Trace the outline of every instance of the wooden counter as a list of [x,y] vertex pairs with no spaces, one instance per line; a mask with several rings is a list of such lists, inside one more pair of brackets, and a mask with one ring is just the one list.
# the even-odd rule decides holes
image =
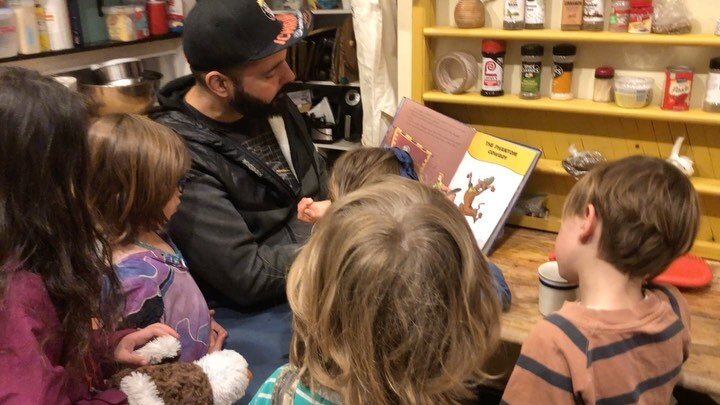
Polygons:
[[[502,269],[512,293],[512,305],[510,311],[502,316],[502,338],[509,342],[521,344],[535,323],[543,318],[538,309],[538,290],[537,267],[547,260],[548,254],[554,245],[555,234],[519,228],[507,227],[504,235],[490,259]],[[683,368],[681,383],[684,387],[700,392],[716,395],[720,395],[720,263],[711,262],[715,279],[710,287],[699,290],[682,290],[690,308],[692,343],[691,355]]]

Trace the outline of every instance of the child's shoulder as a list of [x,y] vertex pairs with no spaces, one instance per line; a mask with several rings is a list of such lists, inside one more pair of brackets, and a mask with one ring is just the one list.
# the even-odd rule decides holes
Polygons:
[[689,324],[690,317],[688,304],[682,293],[674,286],[665,284],[649,284],[647,290],[649,294],[653,294],[658,297],[661,301],[669,304],[673,311],[686,325]]

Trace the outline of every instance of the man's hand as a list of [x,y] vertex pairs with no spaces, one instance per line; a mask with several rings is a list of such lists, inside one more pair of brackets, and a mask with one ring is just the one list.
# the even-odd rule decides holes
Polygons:
[[135,349],[144,345],[154,338],[162,336],[169,335],[179,339],[179,335],[174,329],[167,325],[160,323],[156,323],[129,334],[122,338],[115,349],[114,356],[115,360],[119,363],[131,366],[143,366],[148,364],[148,360],[144,357],[134,353]]

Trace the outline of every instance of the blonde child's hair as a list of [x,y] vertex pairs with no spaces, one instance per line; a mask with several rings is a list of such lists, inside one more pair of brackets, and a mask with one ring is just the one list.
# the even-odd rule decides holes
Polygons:
[[563,216],[583,216],[588,205],[592,204],[601,223],[601,232],[599,246],[599,257],[629,276],[652,278],[661,272],[678,256],[690,250],[698,231],[700,212],[697,194],[691,182],[681,171],[662,159],[643,156],[633,156],[596,167],[581,179],[568,194],[564,208]]
[[400,175],[402,166],[395,154],[392,150],[376,147],[363,147],[346,152],[334,163],[329,182],[329,192],[331,200],[336,200],[349,193],[358,189],[367,184],[371,184],[375,182],[380,178],[389,174]]
[[351,193],[332,205],[326,217],[317,224],[308,243],[302,250],[289,271],[287,286],[288,299],[294,315],[290,362],[299,369],[301,379],[313,389],[319,386],[330,388],[342,396],[343,403],[400,404],[422,404],[453,403],[472,396],[468,388],[488,376],[483,370],[484,362],[494,350],[499,337],[499,305],[493,281],[484,258],[467,223],[454,205],[442,194],[419,182],[388,175],[381,181]]
[[101,228],[111,244],[124,244],[132,242],[142,232],[160,230],[167,220],[162,210],[178,188],[180,180],[184,177],[190,166],[190,158],[184,143],[174,131],[143,116],[131,114],[110,114],[99,118],[89,129],[89,139],[91,160],[90,169],[91,184],[90,201],[97,213]]

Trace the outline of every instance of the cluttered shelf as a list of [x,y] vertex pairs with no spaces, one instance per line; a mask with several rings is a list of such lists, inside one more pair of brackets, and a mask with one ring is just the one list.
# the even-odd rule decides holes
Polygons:
[[585,31],[564,31],[555,29],[525,30],[506,30],[498,28],[479,28],[463,29],[446,26],[435,26],[422,29],[425,37],[469,38],[487,38],[509,40],[556,41],[561,41],[595,43],[609,43],[686,46],[720,46],[720,36],[702,33],[694,34],[664,35],[660,34],[638,34],[603,31],[599,32]]
[[507,95],[496,97],[485,97],[476,93],[456,94],[448,94],[436,90],[423,93],[423,101],[431,102],[496,107],[526,109],[559,112],[613,116],[628,118],[714,125],[720,125],[720,114],[715,114],[696,109],[692,109],[688,111],[665,111],[658,106],[650,106],[643,108],[623,108],[611,103],[599,103],[586,99],[560,100],[553,100],[546,97],[535,100],[525,100],[516,95]]
[[0,64],[21,61],[26,61],[51,57],[65,55],[96,51],[140,44],[144,44],[174,39],[181,37],[181,33],[170,32],[170,33],[158,36],[150,37],[138,40],[125,42],[121,41],[109,41],[101,43],[79,47],[56,51],[51,51],[27,55],[21,54],[13,57],[0,59]]
[[[718,179],[697,177],[692,177],[691,180],[696,189],[699,194],[714,196],[720,196],[720,180]],[[570,176],[570,174],[565,171],[560,161],[548,159],[540,159],[535,169],[537,172],[554,175],[565,176]]]

